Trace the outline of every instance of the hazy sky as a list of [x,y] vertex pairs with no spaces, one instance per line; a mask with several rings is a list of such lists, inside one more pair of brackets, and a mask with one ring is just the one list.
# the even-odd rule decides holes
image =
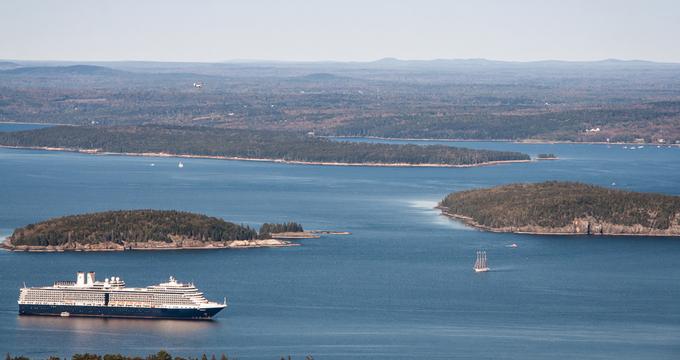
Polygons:
[[192,1],[186,0],[0,0],[0,59],[221,61],[233,59],[298,60],[372,60],[384,57],[411,59],[454,58],[486,58],[504,60],[533,60],[548,59],[585,60],[609,58],[634,59],[680,62],[680,0],[541,0],[476,0],[472,1],[438,0],[285,0],[279,1],[257,0]]

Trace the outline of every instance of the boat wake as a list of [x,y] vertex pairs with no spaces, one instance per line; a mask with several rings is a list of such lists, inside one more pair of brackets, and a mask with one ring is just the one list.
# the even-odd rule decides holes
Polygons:
[[440,211],[436,207],[438,204],[438,202],[433,200],[411,200],[406,202],[410,208],[417,209],[432,216],[431,217],[430,223],[434,225],[441,225],[450,228],[458,230],[475,231],[475,229],[466,225],[459,221],[443,216]]
[[499,266],[494,266],[487,271],[490,272],[511,272],[516,271],[519,269],[509,266],[503,266],[497,267]]
[[414,208],[425,210],[433,210],[437,205],[437,201],[427,200],[410,200],[409,202],[408,200],[409,207]]
[[2,232],[1,234],[0,232],[0,244],[4,243],[11,234],[12,233],[6,233]]

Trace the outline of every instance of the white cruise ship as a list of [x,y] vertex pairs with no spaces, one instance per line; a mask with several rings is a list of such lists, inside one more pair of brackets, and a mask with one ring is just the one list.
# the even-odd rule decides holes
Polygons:
[[78,272],[76,281],[57,281],[51,286],[21,288],[18,302],[20,315],[92,316],[101,317],[149,318],[182,319],[209,319],[226,307],[226,300],[222,303],[208,301],[200,291],[192,284],[181,283],[171,276],[167,282],[142,288],[127,288],[123,280],[118,277],[107,278],[103,281],[95,281],[95,272]]

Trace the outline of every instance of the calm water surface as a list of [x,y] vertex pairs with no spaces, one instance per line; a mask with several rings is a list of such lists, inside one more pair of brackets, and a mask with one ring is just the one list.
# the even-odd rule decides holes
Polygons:
[[[277,359],[282,355],[304,356],[312,353],[316,359],[439,359],[462,358],[517,359],[677,359],[680,355],[680,239],[621,237],[554,237],[483,233],[443,218],[432,207],[448,192],[520,181],[573,180],[626,189],[680,194],[680,149],[648,147],[634,150],[602,145],[538,145],[503,143],[444,143],[452,145],[557,154],[562,160],[465,169],[331,167],[191,159],[179,170],[176,159],[85,155],[69,153],[0,149],[0,235],[9,235],[13,228],[55,216],[108,209],[141,208],[179,209],[199,212],[257,226],[266,221],[300,221],[307,228],[351,231],[353,235],[304,240],[300,247],[244,250],[37,254],[0,252],[0,350],[35,357],[88,352],[120,352],[142,355],[164,348],[175,354],[225,353],[243,359]],[[20,285],[47,285],[58,279],[71,279],[77,270],[95,270],[100,277],[118,275],[135,287],[164,281],[169,275],[195,282],[208,298],[218,301],[227,296],[230,306],[211,322],[19,317],[16,302]],[[471,269],[476,249],[487,249],[492,272],[475,275]]]

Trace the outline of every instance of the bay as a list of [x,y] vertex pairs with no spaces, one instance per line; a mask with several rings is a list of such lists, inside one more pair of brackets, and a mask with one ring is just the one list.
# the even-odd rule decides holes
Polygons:
[[[628,151],[620,145],[550,144],[518,144],[506,142],[440,142],[449,145],[556,154],[560,160],[471,168],[404,168],[336,167],[183,158],[184,168],[177,168],[178,159],[106,156],[0,148],[0,235],[8,236],[15,227],[56,216],[101,210],[140,208],[178,209],[203,213],[254,226],[273,221],[299,221],[305,228],[350,231],[352,235],[303,240],[300,247],[267,249],[55,254],[0,252],[0,350],[32,357],[63,356],[81,352],[122,352],[141,356],[163,348],[175,355],[225,354],[242,359],[276,359],[289,354],[298,359],[310,353],[317,359],[439,359],[462,358],[523,359],[562,358],[672,359],[680,356],[680,239],[637,237],[558,237],[484,233],[444,218],[432,207],[449,192],[515,182],[569,180],[640,191],[652,191],[680,195],[680,149],[651,146]],[[99,276],[121,276],[130,286],[144,286],[163,281],[170,275],[194,283],[213,301],[227,297],[230,306],[210,322],[24,317],[17,316],[18,289],[24,284],[35,286],[73,278],[76,271],[96,271]],[[472,269],[476,249],[487,249],[492,272],[476,275]]]

